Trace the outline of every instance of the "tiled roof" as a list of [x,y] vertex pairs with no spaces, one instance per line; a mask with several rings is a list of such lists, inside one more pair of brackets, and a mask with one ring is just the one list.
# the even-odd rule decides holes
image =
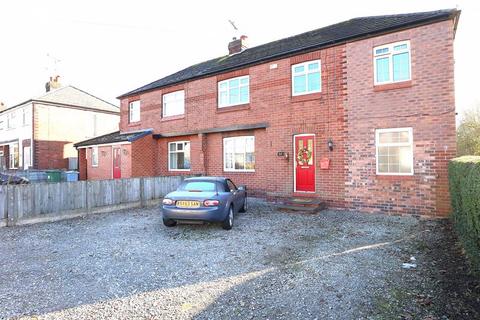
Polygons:
[[458,15],[460,11],[452,9],[434,11],[403,14],[364,17],[356,18],[304,33],[269,43],[250,48],[238,54],[223,56],[194,65],[146,85],[122,95],[118,98],[124,97],[194,79],[256,64],[284,56],[296,54],[300,52],[312,50],[359,38],[372,36],[382,33],[429,23],[450,19]]
[[152,133],[151,129],[146,130],[131,132],[123,132],[118,131],[104,135],[100,136],[74,144],[74,147],[81,147],[99,145],[116,143],[123,142],[132,142]]
[[73,86],[70,85],[53,90],[33,100],[65,104],[100,110],[115,112],[119,112],[119,108],[116,106]]

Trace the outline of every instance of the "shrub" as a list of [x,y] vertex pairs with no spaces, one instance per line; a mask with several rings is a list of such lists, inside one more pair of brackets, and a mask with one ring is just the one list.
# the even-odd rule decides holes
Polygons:
[[453,219],[456,230],[475,271],[480,272],[480,156],[464,156],[458,158],[452,159],[449,164],[449,183],[452,202],[453,214]]

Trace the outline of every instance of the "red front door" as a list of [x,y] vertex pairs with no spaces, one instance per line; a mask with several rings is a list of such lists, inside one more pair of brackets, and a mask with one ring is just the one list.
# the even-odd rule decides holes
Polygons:
[[119,148],[113,148],[113,177],[114,179],[118,179],[121,178],[121,149]]
[[294,141],[295,151],[294,155],[295,157],[295,191],[300,192],[315,192],[315,153],[314,142],[315,138],[314,135],[299,135],[294,137]]

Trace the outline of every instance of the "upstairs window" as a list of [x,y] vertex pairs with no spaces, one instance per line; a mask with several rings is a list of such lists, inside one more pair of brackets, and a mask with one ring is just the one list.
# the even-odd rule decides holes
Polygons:
[[321,92],[321,64],[320,60],[316,60],[308,62],[292,65],[292,95],[294,96],[313,93]]
[[168,165],[169,171],[189,171],[191,167],[190,160],[190,142],[186,141],[181,141],[177,142],[173,142],[169,143],[168,148],[169,158]]
[[16,115],[15,111],[10,113],[7,116],[7,125],[8,129],[14,129],[16,126]]
[[220,108],[249,103],[249,76],[241,76],[243,77],[238,77],[219,82],[218,85],[218,99]]
[[185,114],[184,113],[185,97],[184,90],[180,90],[182,91],[171,92],[173,93],[164,94],[162,99],[163,101],[163,113],[162,111],[163,117],[165,117],[179,115]]
[[413,175],[413,139],[412,128],[397,128],[393,129],[380,129],[376,130],[377,174],[382,175]]
[[374,58],[374,76],[376,85],[381,84],[393,83],[398,82],[411,80],[410,49],[410,41],[404,41],[376,47],[373,50]]
[[140,121],[140,100],[136,100],[129,103],[129,122],[132,123]]

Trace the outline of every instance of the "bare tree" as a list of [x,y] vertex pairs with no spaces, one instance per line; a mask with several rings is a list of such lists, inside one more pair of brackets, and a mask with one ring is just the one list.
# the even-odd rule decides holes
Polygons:
[[463,118],[460,125],[457,130],[457,139],[458,155],[475,155],[480,156],[480,104],[475,107],[471,109],[464,112]]

